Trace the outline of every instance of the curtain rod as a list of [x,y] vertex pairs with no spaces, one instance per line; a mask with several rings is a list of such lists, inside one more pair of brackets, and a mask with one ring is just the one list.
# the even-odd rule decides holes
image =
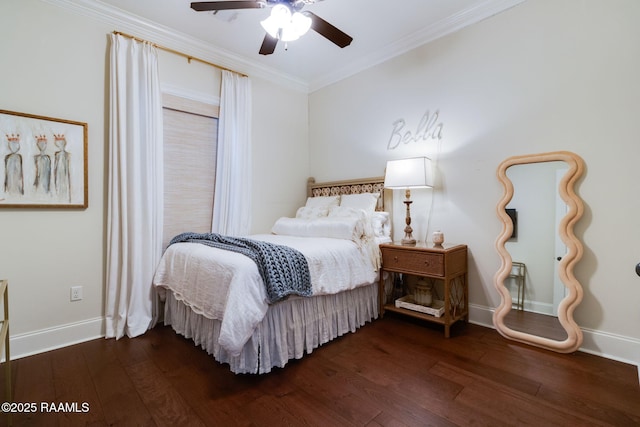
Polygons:
[[150,44],[159,49],[187,58],[189,63],[193,60],[200,62],[204,64],[212,66],[221,70],[229,71],[237,74],[243,77],[248,77],[246,74],[230,69],[208,61],[180,52],[170,48],[164,47],[155,43],[150,42],[132,35],[127,34],[119,31],[113,31],[113,34],[119,35],[133,39],[137,41]]

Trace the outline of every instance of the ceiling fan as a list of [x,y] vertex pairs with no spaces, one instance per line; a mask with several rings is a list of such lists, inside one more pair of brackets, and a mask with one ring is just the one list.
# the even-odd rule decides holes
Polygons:
[[275,50],[278,40],[285,42],[295,40],[309,29],[313,30],[338,46],[344,48],[352,42],[353,38],[328,22],[309,11],[302,11],[305,5],[311,4],[320,0],[248,0],[244,1],[226,0],[220,0],[216,1],[192,2],[190,7],[196,11],[212,11],[246,9],[258,9],[272,6],[271,16],[260,23],[267,32],[260,49],[259,53],[263,55],[272,54]]

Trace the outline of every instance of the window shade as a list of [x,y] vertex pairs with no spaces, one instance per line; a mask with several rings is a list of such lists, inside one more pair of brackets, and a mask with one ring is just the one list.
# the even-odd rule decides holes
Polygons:
[[215,182],[217,129],[218,123],[216,107],[195,101],[165,95],[163,99],[164,125],[164,224],[163,243],[165,248],[174,236],[186,231],[201,232],[210,232],[211,228]]

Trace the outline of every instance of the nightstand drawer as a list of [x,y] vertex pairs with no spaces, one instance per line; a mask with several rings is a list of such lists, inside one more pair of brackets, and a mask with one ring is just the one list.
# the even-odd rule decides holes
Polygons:
[[386,248],[382,252],[382,261],[384,270],[400,270],[408,272],[412,272],[419,275],[425,274],[432,275],[444,276],[444,258],[443,254],[430,253],[418,251],[409,251]]

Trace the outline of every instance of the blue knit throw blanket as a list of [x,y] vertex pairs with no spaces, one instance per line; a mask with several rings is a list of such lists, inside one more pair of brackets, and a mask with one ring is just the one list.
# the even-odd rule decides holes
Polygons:
[[225,236],[214,233],[199,233],[187,232],[176,236],[170,241],[170,245],[181,242],[193,242],[240,253],[252,259],[256,264],[266,288],[268,301],[270,304],[278,301],[292,294],[303,296],[311,296],[312,291],[309,268],[307,261],[303,254],[290,247],[244,238]]

